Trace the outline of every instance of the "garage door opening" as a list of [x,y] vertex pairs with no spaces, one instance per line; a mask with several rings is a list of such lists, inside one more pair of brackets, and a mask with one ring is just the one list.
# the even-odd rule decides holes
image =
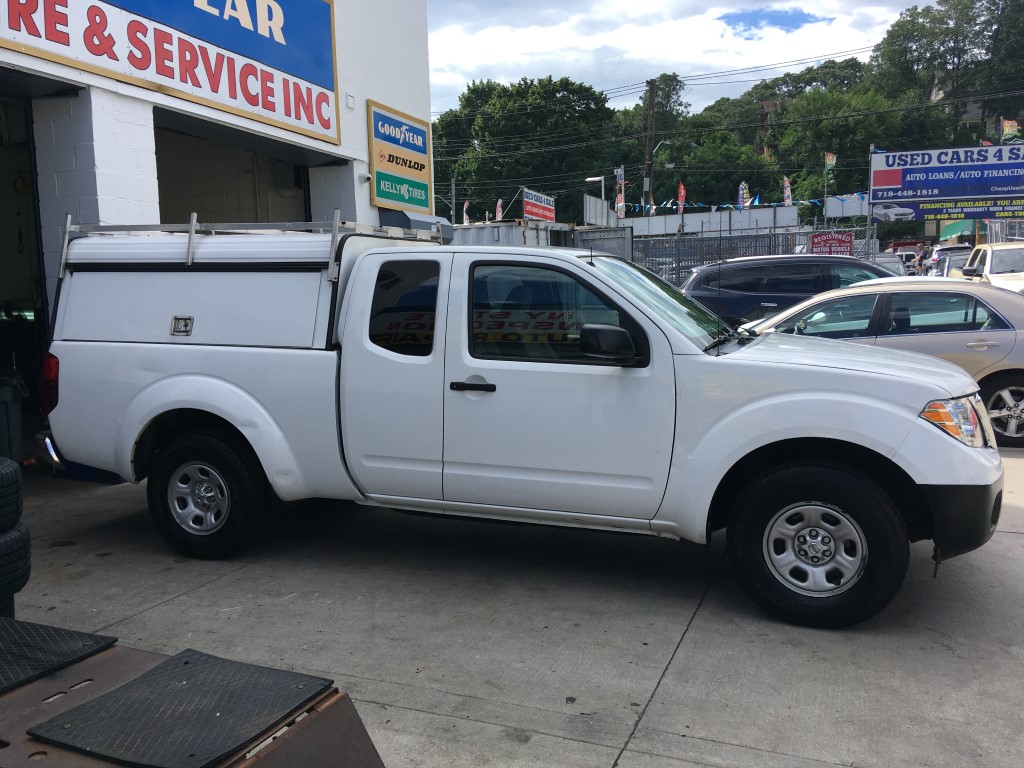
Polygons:
[[0,95],[0,455],[21,461],[26,455],[26,436],[32,434],[42,423],[38,405],[39,373],[47,341],[47,318],[40,249],[38,241],[37,202],[33,156],[31,110],[28,102],[9,100]]

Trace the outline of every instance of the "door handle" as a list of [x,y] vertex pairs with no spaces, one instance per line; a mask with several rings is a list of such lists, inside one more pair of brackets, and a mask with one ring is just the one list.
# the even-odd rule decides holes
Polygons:
[[450,389],[453,391],[469,391],[492,392],[496,392],[496,384],[486,383],[481,384],[477,383],[461,382],[450,382]]
[[776,307],[779,305],[776,303],[769,303],[763,302],[759,306],[766,307]]
[[984,350],[990,347],[998,347],[999,343],[995,341],[976,341],[966,343],[966,346],[973,349],[980,349]]

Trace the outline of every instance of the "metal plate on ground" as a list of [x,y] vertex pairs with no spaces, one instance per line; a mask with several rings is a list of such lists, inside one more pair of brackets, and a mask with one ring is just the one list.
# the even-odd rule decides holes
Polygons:
[[150,768],[204,768],[252,745],[264,733],[333,685],[332,680],[227,660],[188,648],[126,684],[28,730],[29,735],[40,740],[126,765]]
[[0,694],[52,673],[110,647],[117,642],[117,638],[96,635],[10,619],[0,617]]

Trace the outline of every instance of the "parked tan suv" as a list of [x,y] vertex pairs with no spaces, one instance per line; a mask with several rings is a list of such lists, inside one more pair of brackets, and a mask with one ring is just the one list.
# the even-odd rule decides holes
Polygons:
[[1024,289],[1024,242],[1013,242],[1011,243],[986,244],[975,247],[966,265],[962,270],[962,276],[978,282],[984,282],[1018,292]]

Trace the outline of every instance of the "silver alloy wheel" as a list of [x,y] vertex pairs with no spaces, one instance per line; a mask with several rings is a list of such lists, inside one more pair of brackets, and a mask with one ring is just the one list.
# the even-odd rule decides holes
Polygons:
[[998,390],[989,397],[986,407],[994,430],[998,433],[1013,439],[1024,438],[1024,386],[1015,386],[1011,385]]
[[177,523],[189,533],[203,536],[211,534],[220,529],[227,520],[230,509],[230,494],[225,480],[214,468],[204,463],[191,462],[179,466],[170,476],[167,493],[169,507]]
[[777,513],[766,528],[763,540],[763,553],[769,569],[776,578],[788,588],[800,594],[812,597],[833,597],[851,588],[863,575],[868,555],[865,536],[855,521],[840,509],[815,502],[802,502],[788,506]]

